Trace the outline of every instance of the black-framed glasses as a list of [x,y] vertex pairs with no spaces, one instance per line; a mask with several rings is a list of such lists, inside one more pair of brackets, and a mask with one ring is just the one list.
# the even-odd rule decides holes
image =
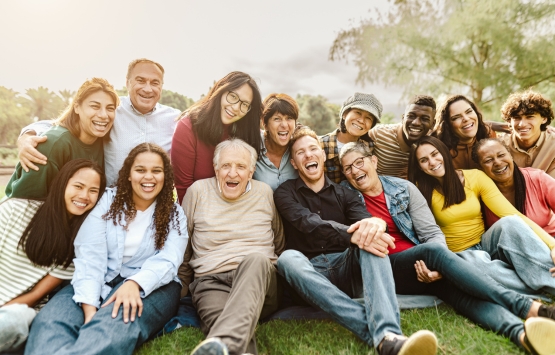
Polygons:
[[351,174],[353,165],[355,168],[360,169],[363,167],[364,167],[364,158],[369,157],[367,156],[363,156],[354,160],[352,164],[347,165],[343,167],[343,171],[345,175]]
[[248,113],[250,111],[251,107],[250,103],[240,100],[238,94],[232,91],[229,91],[226,96],[226,101],[231,104],[235,104],[240,101],[240,111],[244,114]]

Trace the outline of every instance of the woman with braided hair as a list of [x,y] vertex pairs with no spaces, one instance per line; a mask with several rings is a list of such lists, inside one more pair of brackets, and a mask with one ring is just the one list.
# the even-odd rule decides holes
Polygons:
[[161,147],[151,143],[143,143],[132,149],[121,168],[115,188],[109,188],[85,221],[75,240],[75,273],[71,284],[58,293],[37,317],[33,323],[26,350],[27,354],[57,353],[132,354],[133,350],[159,331],[177,310],[181,288],[176,272],[182,261],[188,238],[183,210],[173,200],[173,172],[168,155]]

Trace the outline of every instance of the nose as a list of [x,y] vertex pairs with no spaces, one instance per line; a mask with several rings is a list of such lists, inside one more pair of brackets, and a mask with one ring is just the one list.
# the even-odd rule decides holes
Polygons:
[[110,117],[108,115],[107,109],[104,107],[102,108],[98,111],[97,112],[97,116],[100,118],[106,118]]
[[412,122],[411,124],[414,125],[418,126],[421,125],[421,121],[419,117],[416,117]]
[[152,91],[152,87],[150,83],[150,82],[147,81],[143,87],[142,90],[147,92],[151,92]]
[[236,166],[233,165],[230,169],[228,175],[232,176],[236,176],[237,174],[237,170]]
[[90,192],[86,189],[81,189],[78,194],[78,197],[82,200],[88,201],[89,199],[89,194]]

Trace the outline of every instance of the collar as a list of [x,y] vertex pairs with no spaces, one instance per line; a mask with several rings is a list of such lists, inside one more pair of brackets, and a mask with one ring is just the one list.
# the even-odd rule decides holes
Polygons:
[[[314,191],[311,189],[310,189],[302,179],[301,177],[300,177],[296,179],[295,184],[295,190],[297,191],[303,187],[309,189],[310,191]],[[324,176],[325,180],[324,185],[320,191],[318,193],[325,190],[327,188],[331,186],[333,186],[331,181],[324,172]]]
[[544,141],[546,136],[545,131],[540,132],[540,136],[534,145],[526,150],[522,149],[519,145],[515,134],[511,134],[511,140],[514,148],[518,151],[523,153],[527,153],[527,152],[540,146],[541,146]]
[[138,111],[133,105],[131,100],[129,96],[128,95],[129,104],[131,108],[137,115],[144,116],[150,115],[154,113],[157,110],[159,103],[157,102],[153,109],[149,112],[144,114]]

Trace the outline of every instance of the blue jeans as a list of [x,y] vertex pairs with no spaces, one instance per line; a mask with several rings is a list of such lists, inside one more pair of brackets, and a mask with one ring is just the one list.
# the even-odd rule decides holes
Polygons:
[[[25,354],[132,354],[134,349],[156,334],[177,311],[181,287],[180,283],[172,282],[154,291],[143,299],[143,311],[141,317],[137,317],[135,322],[123,323],[121,306],[116,318],[112,318],[111,314],[113,309],[112,305],[99,309],[90,322],[84,325],[84,315],[81,307],[72,300],[74,293],[73,286],[69,285],[55,295],[39,313],[32,324],[26,348]],[[107,299],[123,284],[123,278],[117,276],[115,285]]]
[[555,295],[555,279],[548,270],[555,266],[551,258],[549,248],[519,216],[508,216],[501,219],[494,224],[483,234],[478,248],[490,254],[491,260],[481,257],[474,252],[465,251],[458,254],[462,257],[477,264],[476,266],[485,270],[490,276],[501,284],[522,294],[534,294],[545,291]]
[[[306,301],[328,313],[337,322],[351,331],[370,346],[377,347],[387,333],[402,334],[400,327],[400,315],[395,292],[395,287],[390,263],[388,259],[375,256],[357,248],[352,247],[341,253],[337,253],[317,256],[309,260],[304,254],[295,250],[285,250],[278,259],[278,271],[287,281]],[[364,306],[350,298],[357,295],[363,289]]]
[[[448,250],[446,246],[436,243],[429,243],[415,246],[407,250],[389,256],[391,262],[397,294],[433,294],[452,306],[459,313],[485,328],[507,337],[520,347],[519,335],[524,331],[523,324],[520,318],[525,318],[531,308],[532,300],[504,287],[492,279],[480,269]],[[425,283],[418,281],[414,265],[417,260],[423,260],[429,270],[437,271],[442,274],[443,279],[430,283]]]

